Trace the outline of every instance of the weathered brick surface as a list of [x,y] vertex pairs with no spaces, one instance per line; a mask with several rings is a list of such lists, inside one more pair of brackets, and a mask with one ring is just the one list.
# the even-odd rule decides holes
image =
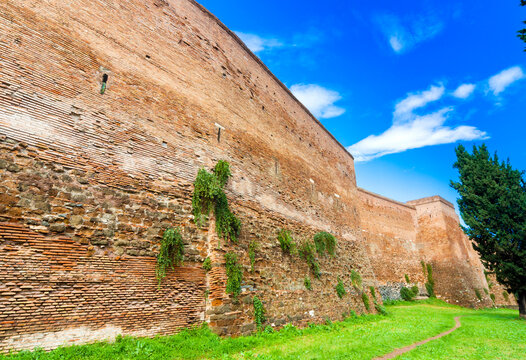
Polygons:
[[[114,337],[118,334],[149,335],[174,333],[180,328],[206,321],[220,334],[243,334],[253,330],[252,296],[256,294],[263,300],[271,325],[337,319],[350,310],[365,311],[359,295],[349,285],[349,272],[359,269],[367,286],[399,281],[401,274],[408,272],[419,282],[419,247],[429,239],[417,206],[387,205],[363,197],[365,193],[356,188],[353,158],[228,29],[193,1],[132,0],[125,2],[16,0],[0,2],[0,314],[0,350],[55,346]],[[229,161],[234,174],[226,190],[233,209],[243,223],[239,244],[218,242],[212,218],[202,230],[193,225],[191,210],[192,181],[200,167],[211,168],[219,158]],[[339,241],[335,258],[321,257],[322,278],[313,280],[313,291],[304,290],[303,279],[310,273],[305,262],[282,253],[275,236],[281,227],[291,230],[296,240],[309,239],[320,229],[335,234]],[[158,290],[155,275],[155,258],[163,231],[170,226],[181,226],[186,252],[185,265],[170,273]],[[238,303],[225,294],[224,252],[236,251],[244,268],[243,292]],[[259,243],[254,274],[249,271],[248,244],[253,240]],[[338,276],[342,277],[350,294],[340,301],[334,289]],[[446,248],[459,239],[433,228],[429,232],[440,233]],[[208,274],[201,269],[202,260],[209,256],[214,266]],[[451,300],[456,300],[454,281],[443,290]],[[102,74],[110,75],[105,94],[100,94]],[[470,284],[473,275],[459,270],[457,278]],[[224,128],[218,140],[216,123]],[[450,274],[437,266],[437,274]],[[462,260],[462,251],[454,258]]]
[[[362,230],[371,263],[381,292],[392,296],[399,296],[399,291],[402,286],[418,285],[422,293],[426,293],[424,284],[427,280],[424,276],[421,261],[432,264],[436,296],[452,303],[468,306],[491,306],[492,302],[483,289],[488,289],[489,287],[484,275],[484,270],[479,258],[468,239],[459,226],[459,220],[452,204],[438,196],[402,203],[359,189],[361,204],[360,209]],[[491,292],[495,294],[497,305],[515,305],[512,297],[506,302],[502,294],[503,288],[494,280]],[[478,289],[484,298],[479,302],[474,289]],[[406,273],[411,281],[408,285],[405,278]]]

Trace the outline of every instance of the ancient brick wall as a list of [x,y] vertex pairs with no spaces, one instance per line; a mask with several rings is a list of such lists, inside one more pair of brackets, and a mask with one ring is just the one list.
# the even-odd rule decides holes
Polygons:
[[[513,296],[509,296],[507,301],[503,293],[504,289],[491,276],[488,284],[483,267],[477,254],[459,225],[459,219],[452,204],[438,196],[411,201],[407,203],[400,203],[359,188],[361,203],[359,207],[363,235],[373,270],[376,276],[377,284],[382,295],[392,298],[398,298],[401,286],[419,285],[421,293],[426,293],[425,286],[426,278],[422,269],[421,260],[432,265],[435,284],[435,291],[438,297],[452,303],[467,306],[493,306],[490,294],[494,293],[496,305],[515,305]],[[481,299],[477,298],[475,289],[478,289]],[[410,280],[409,284],[405,279],[406,273]]]
[[[421,244],[417,243],[416,238],[417,219],[415,207],[389,199],[359,188],[361,204],[359,208],[363,234],[367,247],[370,260],[377,279],[379,288],[383,296],[393,299],[398,299],[401,286],[411,286],[416,283],[424,294],[425,279],[420,261],[423,260],[421,252]],[[406,284],[405,275],[409,276],[410,283]]]
[[[352,269],[361,272],[366,287],[399,281],[405,272],[421,284],[420,263],[423,246],[434,246],[427,235],[441,232],[446,237],[436,246],[454,252],[458,265],[467,253],[456,245],[457,235],[447,238],[445,215],[423,231],[426,219],[418,205],[396,204],[356,188],[353,158],[238,38],[202,7],[190,0],[132,0],[125,2],[12,0],[0,2],[0,306],[0,352],[9,349],[52,348],[58,345],[114,338],[118,333],[145,336],[174,333],[182,328],[205,321],[219,334],[244,334],[254,330],[252,297],[257,294],[265,304],[269,325],[298,324],[339,318],[350,310],[366,311],[359,295],[350,285],[349,274]],[[191,212],[192,183],[200,167],[211,168],[220,158],[230,162],[233,175],[226,189],[231,206],[243,224],[238,244],[218,240],[212,218],[202,229],[195,226]],[[304,260],[282,253],[276,237],[280,228],[289,229],[297,242],[312,238],[317,231],[330,231],[339,239],[335,257],[320,256],[321,278],[315,280]],[[185,264],[170,272],[159,288],[155,276],[155,260],[162,234],[167,227],[180,227],[185,245]],[[237,253],[244,270],[243,291],[238,302],[225,293],[224,255],[228,250]],[[258,245],[254,272],[250,268],[248,245],[254,240]],[[349,294],[339,300],[334,288],[340,276]],[[212,259],[213,269],[207,273],[200,267],[206,256]],[[305,276],[311,276],[313,290],[308,292],[303,284]],[[462,270],[457,275],[470,286],[471,275]],[[106,92],[100,93],[103,74],[108,75]],[[455,301],[454,286],[443,289]]]
[[[114,337],[118,333],[136,335],[166,334],[205,320],[220,334],[239,334],[254,330],[251,297],[257,293],[266,306],[270,325],[339,319],[348,310],[365,311],[360,297],[349,287],[349,270],[360,270],[368,287],[376,282],[360,234],[353,158],[230,31],[193,1],[128,1],[125,6],[118,2],[52,1],[21,1],[0,3],[0,221],[0,277],[0,350],[54,346]],[[226,190],[234,212],[240,216],[243,226],[238,246],[223,242],[218,248],[212,220],[203,230],[193,224],[191,212],[192,183],[200,166],[210,168],[219,158],[229,161],[234,174]],[[320,257],[322,279],[313,279],[313,291],[307,291],[302,283],[309,272],[306,263],[282,254],[275,236],[280,228],[290,229],[296,240],[311,239],[315,232],[325,229],[339,237],[336,258]],[[159,290],[155,277],[155,257],[164,228],[180,226],[184,237],[186,257],[184,265],[168,275]],[[225,294],[224,252],[238,252],[244,271],[243,293],[238,304]],[[247,246],[253,239],[259,243],[254,274],[250,272]],[[334,289],[339,275],[343,278],[350,293],[340,301]],[[213,261],[213,270],[205,274],[200,264],[208,255]],[[102,74],[109,75],[106,92],[100,95]],[[219,139],[217,123],[224,128]]]

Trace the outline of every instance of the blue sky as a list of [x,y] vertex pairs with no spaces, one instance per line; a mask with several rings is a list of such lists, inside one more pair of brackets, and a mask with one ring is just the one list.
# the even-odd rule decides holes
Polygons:
[[509,157],[515,168],[526,169],[526,148],[524,139],[526,131],[526,53],[522,51],[525,46],[515,35],[526,18],[526,7],[519,7],[519,0],[501,1],[355,1],[238,1],[201,0],[201,3],[241,37],[269,68],[311,111],[356,158],[357,185],[400,201],[405,201],[438,194],[455,203],[456,194],[449,186],[449,181],[457,177],[452,165],[455,160],[454,148],[459,142],[468,147],[485,142],[492,151],[497,150],[501,158]]

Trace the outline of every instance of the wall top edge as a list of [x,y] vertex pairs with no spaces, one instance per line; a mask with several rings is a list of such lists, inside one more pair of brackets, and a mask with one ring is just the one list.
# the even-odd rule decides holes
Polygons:
[[299,104],[302,109],[314,120],[317,125],[331,137],[333,141],[345,151],[351,158],[354,162],[354,156],[336,139],[332,133],[328,131],[320,121],[307,109],[305,105],[300,102],[293,94],[288,87],[283,84],[261,60],[261,59],[254,54],[236,34],[232,31],[225,25],[213,14],[195,0],[187,0],[192,4],[202,11],[206,15],[208,16],[214,21],[236,41],[264,70],[266,72],[273,78],[276,82],[295,102]]
[[422,205],[435,202],[440,202],[447,206],[453,208],[454,210],[454,204],[453,204],[440,196],[436,195],[435,196],[427,197],[410,201],[407,202],[407,204],[415,206]]
[[398,205],[414,210],[417,208],[411,204],[400,202],[389,198],[367,190],[359,187],[357,189],[362,192],[366,194],[392,203]]

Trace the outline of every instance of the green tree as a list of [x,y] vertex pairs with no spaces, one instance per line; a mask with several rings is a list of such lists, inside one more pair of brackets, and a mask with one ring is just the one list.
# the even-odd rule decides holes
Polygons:
[[[526,42],[526,28],[523,29],[518,31],[518,37],[525,42]],[[526,0],[521,0],[521,6],[526,6]],[[523,21],[524,24],[526,24],[526,21]],[[526,51],[526,47],[525,50],[523,51]]]
[[458,201],[460,213],[466,225],[463,230],[472,241],[474,249],[478,252],[485,267],[496,275],[497,280],[518,297],[520,316],[526,319],[526,184],[523,176],[523,172],[512,168],[509,160],[501,162],[496,154],[492,157],[484,144],[479,147],[474,146],[472,155],[461,145],[456,148],[457,160],[453,166],[459,171],[459,182],[451,182],[451,186],[461,195]]

